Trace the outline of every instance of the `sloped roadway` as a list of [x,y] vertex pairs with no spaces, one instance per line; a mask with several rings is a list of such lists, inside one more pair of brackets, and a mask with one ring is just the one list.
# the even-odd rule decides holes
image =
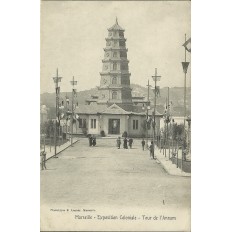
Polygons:
[[83,207],[104,206],[131,207],[129,206],[144,207],[158,207],[162,205],[166,205],[170,207],[186,208],[190,207],[190,177],[184,177],[172,176],[166,173],[162,166],[155,161],[150,159],[148,151],[142,151],[141,144],[141,140],[134,140],[133,149],[117,149],[115,139],[97,139],[97,147],[89,147],[87,139],[83,138],[73,146],[59,154],[57,159],[53,158],[47,161],[47,170],[41,172],[41,204],[52,205],[59,205]]

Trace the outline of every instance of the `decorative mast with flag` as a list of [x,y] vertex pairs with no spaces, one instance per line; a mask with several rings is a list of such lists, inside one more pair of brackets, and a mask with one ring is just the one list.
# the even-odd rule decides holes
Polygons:
[[54,142],[55,150],[55,156],[57,159],[56,152],[56,143],[57,137],[56,139],[57,135],[57,122],[59,117],[58,113],[59,101],[60,87],[58,85],[59,82],[61,82],[62,76],[61,78],[58,74],[58,67],[57,70],[56,75],[57,76],[53,77],[53,80],[55,84],[56,100],[55,99],[56,113],[55,128]]
[[190,52],[191,52],[191,37],[186,41],[185,42],[182,46],[184,46],[187,51]]
[[74,112],[74,105],[73,103],[74,99],[74,95],[76,95],[76,89],[74,89],[74,86],[77,85],[77,81],[74,80],[74,75],[72,81],[70,81],[70,82],[72,86],[72,103],[71,107],[72,111],[71,116],[71,147],[73,144],[73,128],[74,114],[73,116]]
[[185,36],[185,43],[183,45],[185,49],[185,61],[181,63],[183,64],[182,65],[184,74],[184,132],[183,141],[182,152],[181,167],[183,167],[183,154],[185,151],[183,150],[186,150],[186,147],[184,147],[186,137],[185,133],[185,129],[186,113],[186,76],[188,68],[190,62],[187,62],[186,59],[186,51],[191,52],[191,48],[189,47],[187,46],[189,46],[191,42],[191,38],[186,41],[186,33]]

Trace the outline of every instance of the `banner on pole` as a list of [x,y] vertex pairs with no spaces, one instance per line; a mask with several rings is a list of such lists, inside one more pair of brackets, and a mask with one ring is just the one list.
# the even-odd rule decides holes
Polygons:
[[160,97],[160,87],[158,86],[156,86],[154,90],[153,88],[153,91],[156,96],[156,97]]
[[56,94],[59,94],[60,92],[60,87],[56,87]]
[[183,72],[186,73],[187,73],[188,65],[189,67],[189,62],[182,62]]
[[191,38],[190,38],[181,46],[184,46],[187,51],[190,52],[191,52]]

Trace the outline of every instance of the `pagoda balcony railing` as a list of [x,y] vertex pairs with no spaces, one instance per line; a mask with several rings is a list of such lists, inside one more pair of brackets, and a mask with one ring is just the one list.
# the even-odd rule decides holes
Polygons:
[[127,63],[129,63],[129,60],[127,58],[123,57],[113,57],[109,58],[106,58],[102,59],[103,64],[104,63],[112,61],[119,61]]
[[116,40],[128,41],[127,40],[127,39],[123,37],[108,37],[104,39],[107,41]]
[[118,47],[107,47],[102,50],[106,51],[117,50],[122,50],[128,52],[128,49],[125,47],[120,47],[116,46]]
[[108,46],[107,44],[106,49],[110,48],[115,49],[125,50],[126,49],[126,45],[118,46],[120,45],[116,45],[114,46],[110,45]]
[[121,74],[126,76],[130,76],[132,74],[128,72],[130,71],[128,70],[109,70],[111,71],[106,71],[100,72],[100,75],[104,75],[117,74]]

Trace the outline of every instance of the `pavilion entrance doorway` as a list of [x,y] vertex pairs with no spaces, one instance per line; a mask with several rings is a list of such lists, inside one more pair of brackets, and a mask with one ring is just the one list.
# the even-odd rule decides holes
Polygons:
[[108,134],[120,134],[120,119],[109,119],[108,128]]

